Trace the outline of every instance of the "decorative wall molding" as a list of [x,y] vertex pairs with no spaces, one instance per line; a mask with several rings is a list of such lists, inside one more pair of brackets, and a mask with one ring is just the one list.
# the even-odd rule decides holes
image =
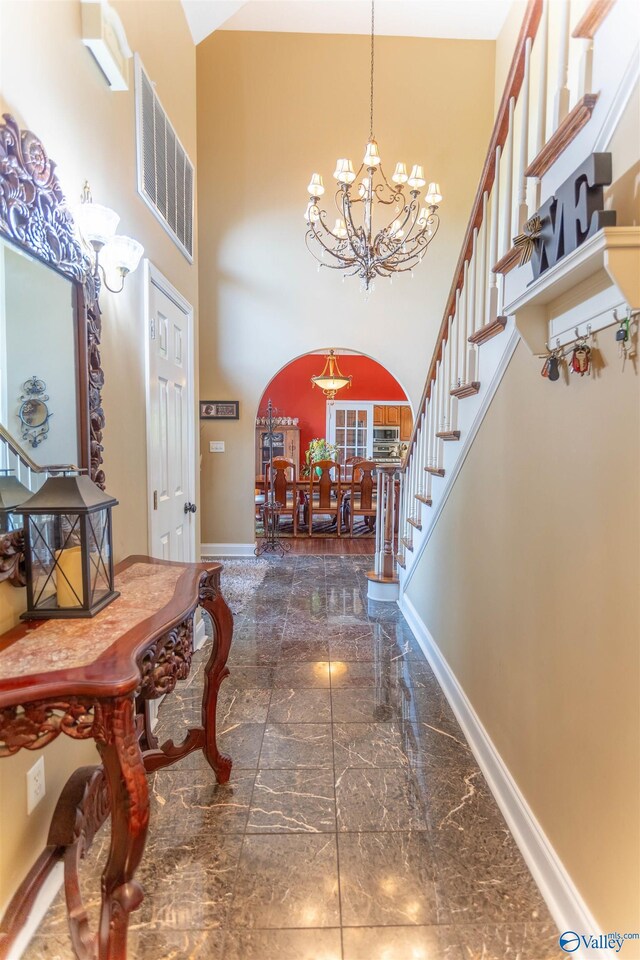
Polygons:
[[[415,637],[431,666],[442,689],[456,717],[492,793],[560,931],[571,930],[581,933],[595,933],[600,929],[555,850],[541,827],[456,677],[411,601],[405,594],[399,602],[400,608]],[[614,954],[599,950],[604,960],[611,960]],[[582,952],[571,955],[580,958],[584,956]]]

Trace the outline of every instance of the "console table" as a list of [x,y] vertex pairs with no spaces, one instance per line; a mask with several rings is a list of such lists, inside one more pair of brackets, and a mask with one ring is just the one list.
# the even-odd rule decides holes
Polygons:
[[[64,859],[66,896],[72,942],[78,958],[106,960],[125,960],[129,913],[141,904],[144,892],[133,877],[143,854],[149,818],[147,773],[177,761],[201,748],[219,783],[229,780],[232,759],[219,752],[216,741],[216,708],[219,685],[228,672],[226,664],[232,637],[233,617],[220,592],[221,564],[177,564],[134,555],[116,567],[116,586],[121,596],[92,619],[28,621],[0,637],[0,757],[45,746],[62,733],[74,739],[95,739],[103,765],[81,769],[69,780],[59,800],[50,829],[47,847],[14,897],[0,927],[0,957],[5,955],[44,878],[56,861]],[[190,728],[181,744],[169,741],[159,747],[149,729],[146,702],[172,692],[178,679],[188,676],[192,659],[194,611],[199,604],[214,622],[214,645],[205,669],[201,726]],[[101,924],[96,937],[90,933],[78,886],[77,863],[110,810],[112,817],[110,850],[102,878]]]

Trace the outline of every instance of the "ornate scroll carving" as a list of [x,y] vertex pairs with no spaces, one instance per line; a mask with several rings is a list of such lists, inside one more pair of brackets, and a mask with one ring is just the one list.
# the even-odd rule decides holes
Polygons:
[[199,605],[204,607],[206,603],[214,603],[220,592],[220,569],[204,573],[200,581],[199,590]]
[[70,933],[76,955],[84,960],[95,957],[94,940],[90,930],[89,920],[80,889],[79,874],[80,863],[88,851],[95,836],[110,812],[110,798],[107,780],[102,766],[78,768],[67,782],[57,803],[50,827],[47,843],[49,847],[64,850],[64,882]]
[[26,575],[24,557],[24,539],[23,530],[11,532],[0,536],[0,582],[7,580],[14,586],[23,587],[26,583]]
[[11,755],[23,748],[34,750],[43,747],[62,733],[75,739],[87,739],[94,736],[94,712],[95,701],[73,697],[66,700],[54,701],[35,701],[30,703],[0,709],[0,757]]
[[93,275],[90,260],[83,252],[74,230],[73,220],[69,211],[55,170],[57,165],[50,160],[40,140],[31,131],[21,130],[12,115],[4,114],[4,123],[0,123],[0,233],[78,283],[82,287],[81,320],[86,326],[88,354],[88,403],[90,475],[100,487],[104,488],[102,435],[105,423],[101,399],[101,392],[104,382],[100,356],[101,322],[98,299],[99,288]]
[[155,641],[147,648],[139,662],[142,681],[137,694],[141,699],[154,699],[172,691],[175,687],[177,681],[185,679],[189,673],[193,651],[193,616]]

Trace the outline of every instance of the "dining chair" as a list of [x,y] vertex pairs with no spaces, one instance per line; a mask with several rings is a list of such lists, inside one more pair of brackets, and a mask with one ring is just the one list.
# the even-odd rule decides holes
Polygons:
[[293,537],[297,536],[298,512],[299,506],[295,464],[292,460],[282,457],[275,457],[267,467],[267,496],[272,493],[274,503],[279,505],[278,510],[280,517],[291,516],[293,528]]
[[335,461],[329,459],[314,462],[311,466],[306,511],[308,518],[308,535],[313,537],[313,515],[329,515],[333,517],[337,528],[337,537],[341,534],[340,512],[341,502],[341,492],[340,465]]
[[377,511],[377,504],[374,498],[375,485],[373,474],[377,465],[374,461],[361,460],[354,468],[350,487],[349,508],[349,533],[353,538],[354,521],[357,516],[365,516],[369,530],[373,527]]

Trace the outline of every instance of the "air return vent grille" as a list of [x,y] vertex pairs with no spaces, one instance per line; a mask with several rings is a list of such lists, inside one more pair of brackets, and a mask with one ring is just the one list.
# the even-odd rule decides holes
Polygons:
[[156,94],[138,56],[136,56],[136,117],[138,176],[138,192],[191,263],[193,259],[193,188],[194,168]]

